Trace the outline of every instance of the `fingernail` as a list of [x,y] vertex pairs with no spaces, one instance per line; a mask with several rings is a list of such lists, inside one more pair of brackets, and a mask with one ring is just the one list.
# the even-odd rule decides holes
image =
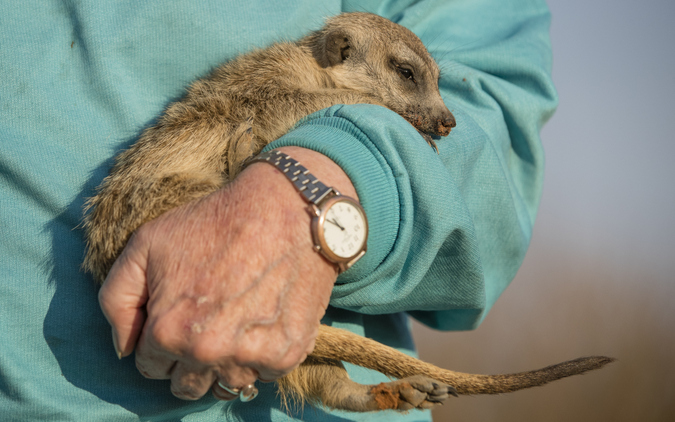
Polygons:
[[112,337],[113,343],[118,359],[122,360],[122,354],[119,348],[117,336],[116,332],[113,328],[112,333]]

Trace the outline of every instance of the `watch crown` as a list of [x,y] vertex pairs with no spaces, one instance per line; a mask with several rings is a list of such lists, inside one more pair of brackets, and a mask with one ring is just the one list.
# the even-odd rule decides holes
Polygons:
[[307,210],[311,216],[318,217],[321,215],[321,212],[319,208],[314,204],[310,204],[307,206]]

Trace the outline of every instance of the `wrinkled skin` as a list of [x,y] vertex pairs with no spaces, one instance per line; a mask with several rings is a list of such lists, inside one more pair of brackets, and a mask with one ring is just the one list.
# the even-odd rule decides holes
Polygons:
[[[154,379],[171,379],[171,390],[179,399],[198,399],[211,389],[217,398],[227,400],[235,398],[217,385],[216,380],[233,387],[254,383],[257,379],[273,380],[288,373],[300,364],[312,350],[319,322],[325,311],[337,273],[335,267],[313,251],[308,229],[309,217],[303,201],[283,175],[271,166],[260,162],[249,167],[233,183],[202,200],[169,211],[139,229],[114,265],[99,294],[101,307],[112,325],[117,351],[122,356],[128,356],[136,348],[136,366],[144,376]],[[335,163],[315,152],[298,148],[282,149],[315,169],[317,176],[348,194],[356,195],[349,180]],[[262,185],[259,180],[270,181]]]

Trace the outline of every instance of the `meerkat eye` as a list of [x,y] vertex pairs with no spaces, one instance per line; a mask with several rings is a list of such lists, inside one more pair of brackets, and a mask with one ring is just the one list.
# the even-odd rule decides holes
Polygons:
[[403,78],[416,82],[414,76],[413,71],[410,69],[398,66],[397,70],[401,75]]

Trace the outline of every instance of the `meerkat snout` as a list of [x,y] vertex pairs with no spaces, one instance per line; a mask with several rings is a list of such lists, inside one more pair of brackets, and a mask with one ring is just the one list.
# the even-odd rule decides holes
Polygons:
[[441,113],[441,114],[437,120],[436,133],[441,136],[446,136],[450,133],[451,129],[456,126],[456,121],[454,115],[446,108]]
[[454,116],[441,100],[436,103],[436,105],[428,108],[420,107],[409,107],[406,111],[405,115],[406,119],[416,121],[412,124],[421,132],[428,135],[445,136],[449,135],[451,129],[456,126],[456,121]]

